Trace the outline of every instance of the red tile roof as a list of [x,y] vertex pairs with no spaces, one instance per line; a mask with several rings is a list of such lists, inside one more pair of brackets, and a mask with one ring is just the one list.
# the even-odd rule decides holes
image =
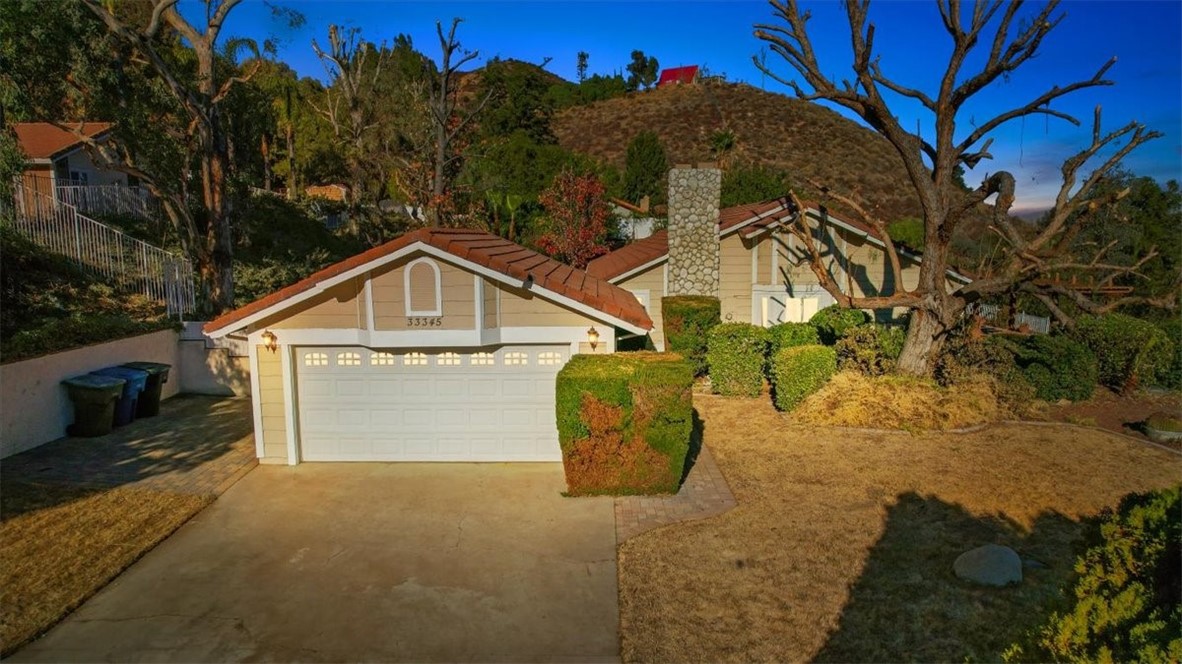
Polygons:
[[[668,252],[668,238],[667,231],[661,230],[646,238],[630,243],[619,249],[591,261],[587,269],[588,273],[602,279],[611,279],[665,256]],[[741,205],[723,209],[719,213],[719,229],[722,234],[749,221],[754,224],[769,223],[778,217],[774,214],[768,214],[783,206],[789,205],[787,199],[777,199],[761,203]],[[761,215],[769,215],[761,220]]]
[[[20,146],[29,159],[50,159],[81,145],[83,141],[72,132],[46,122],[31,122],[27,123],[14,123],[13,126]],[[67,126],[74,127],[81,126],[81,131],[85,136],[94,138],[110,130],[112,123],[104,122],[88,122],[86,123],[68,123]]]
[[657,83],[657,87],[670,84],[690,84],[694,82],[698,73],[699,67],[695,65],[663,69]]
[[325,268],[302,280],[204,324],[204,332],[209,333],[226,329],[230,326],[299,294],[315,288],[320,283],[420,242],[524,282],[531,277],[538,286],[581,303],[644,329],[652,329],[652,321],[643,307],[631,293],[605,281],[499,237],[479,230],[430,228],[412,232]]

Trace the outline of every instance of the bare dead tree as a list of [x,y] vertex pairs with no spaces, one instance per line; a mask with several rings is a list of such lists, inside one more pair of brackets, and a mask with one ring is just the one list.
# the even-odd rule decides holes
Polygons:
[[434,153],[433,157],[432,198],[427,210],[428,220],[432,225],[439,225],[445,222],[443,212],[452,177],[450,167],[462,157],[454,147],[455,141],[487,104],[491,96],[491,90],[469,112],[461,114],[456,75],[460,67],[478,57],[480,52],[463,50],[455,36],[456,30],[462,19],[454,18],[446,37],[442,28],[442,23],[437,21],[437,32],[441,49],[440,69],[430,92],[428,103],[434,130]]
[[[1054,117],[1079,125],[1079,119],[1050,107],[1050,103],[1078,90],[1114,84],[1104,77],[1116,60],[1107,61],[1091,78],[1052,88],[974,126],[967,136],[957,130],[958,116],[968,101],[1036,56],[1044,39],[1065,17],[1057,12],[1058,0],[1050,0],[1029,23],[1015,23],[1022,1],[984,0],[973,4],[966,17],[959,0],[936,0],[942,23],[952,42],[952,53],[934,95],[901,84],[884,74],[874,50],[875,25],[868,22],[869,0],[844,0],[853,52],[852,79],[837,80],[824,74],[807,30],[810,13],[799,8],[797,0],[769,0],[778,24],[756,24],[755,35],[792,68],[796,77],[781,77],[756,56],[752,61],[765,74],[790,87],[800,99],[829,101],[852,111],[891,143],[898,153],[923,211],[925,244],[917,286],[877,297],[856,297],[845,292],[824,267],[806,215],[798,214],[792,232],[799,238],[822,286],[843,306],[862,308],[909,307],[911,320],[899,367],[903,372],[926,375],[946,336],[969,304],[991,294],[1020,291],[1036,293],[1044,302],[1065,295],[1086,311],[1103,312],[1135,300],[1096,302],[1081,292],[1048,282],[1044,277],[1055,269],[1071,267],[1102,272],[1108,281],[1122,274],[1135,274],[1139,264],[1121,267],[1103,260],[1102,254],[1084,260],[1072,255],[1072,240],[1096,209],[1114,201],[1114,196],[1094,197],[1095,185],[1129,153],[1160,134],[1136,122],[1102,135],[1097,107],[1091,144],[1065,162],[1062,169],[1063,183],[1047,224],[1033,238],[1024,237],[1008,216],[1014,200],[1014,177],[1003,171],[988,176],[978,188],[966,194],[953,180],[958,166],[972,167],[990,157],[991,132],[1010,121],[1033,115]],[[965,215],[995,195],[993,228],[1003,240],[1007,252],[1000,269],[956,290],[950,288],[946,279],[953,233]],[[932,117],[934,132],[929,141],[903,127],[884,97],[887,92],[919,103]],[[901,284],[899,255],[887,232],[885,221],[846,195],[831,195],[870,226],[883,241],[897,284]],[[962,71],[969,54],[983,44],[989,51],[978,71]],[[1117,145],[1118,149],[1080,182],[1080,170]],[[1175,306],[1177,295],[1153,303]]]
[[[228,309],[233,304],[232,237],[226,194],[226,180],[230,165],[227,130],[220,112],[220,104],[236,85],[250,79],[257,67],[240,76],[230,76],[220,81],[216,65],[216,44],[228,14],[241,0],[206,0],[204,31],[185,19],[177,9],[177,0],[155,0],[148,25],[135,28],[108,9],[108,4],[99,0],[81,0],[104,24],[110,33],[134,51],[137,58],[152,70],[177,104],[186,122],[183,128],[169,126],[165,129],[172,139],[185,146],[197,164],[203,214],[194,214],[191,208],[187,165],[180,186],[165,185],[161,178],[177,176],[148,172],[125,147],[115,142],[101,142],[83,134],[81,125],[59,125],[74,132],[104,165],[139,178],[160,200],[185,249],[197,268],[200,294],[211,314]],[[196,61],[195,77],[192,82],[158,50],[157,34],[165,26],[179,34],[193,51]]]
[[384,68],[390,60],[390,50],[363,41],[359,28],[346,29],[330,24],[328,34],[328,52],[324,51],[314,38],[312,47],[331,79],[330,85],[326,87],[325,98],[321,104],[310,102],[313,108],[328,121],[336,137],[346,142],[346,159],[350,174],[350,202],[354,212],[349,217],[355,222],[362,202],[366,176],[366,141],[378,124],[374,101]]

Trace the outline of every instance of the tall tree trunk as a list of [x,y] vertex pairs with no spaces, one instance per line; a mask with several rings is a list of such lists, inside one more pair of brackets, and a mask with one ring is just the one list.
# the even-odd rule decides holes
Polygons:
[[926,376],[930,374],[932,362],[942,348],[944,327],[937,313],[924,308],[917,308],[912,311],[903,349],[898,360],[898,370],[903,373],[919,376]]
[[268,191],[272,191],[272,171],[269,135],[264,131],[261,136],[261,154],[263,163],[264,189]]
[[295,147],[294,128],[290,121],[285,128],[285,139],[286,143],[288,167],[287,186],[287,200],[295,200],[297,186],[297,181],[295,163]]

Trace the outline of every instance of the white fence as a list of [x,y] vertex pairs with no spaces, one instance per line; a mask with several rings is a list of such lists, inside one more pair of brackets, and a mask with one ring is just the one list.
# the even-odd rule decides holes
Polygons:
[[0,200],[0,212],[10,212],[15,229],[49,250],[72,259],[81,267],[103,278],[113,287],[123,292],[138,293],[164,302],[170,315],[192,312],[195,308],[194,272],[188,260],[141,241],[83,215],[76,207],[16,183],[13,200]]
[[[1014,326],[1019,327],[1025,325],[1033,332],[1043,334],[1049,333],[1050,321],[1049,317],[1032,316],[1021,311],[1014,314]],[[1000,324],[1005,324],[1005,320],[998,320],[1001,310],[999,306],[988,304],[979,304],[971,311],[980,315],[987,320]]]
[[121,214],[152,221],[160,220],[163,214],[159,201],[146,189],[122,185],[68,185],[55,187],[56,197],[59,201],[73,206],[83,213],[88,215]]

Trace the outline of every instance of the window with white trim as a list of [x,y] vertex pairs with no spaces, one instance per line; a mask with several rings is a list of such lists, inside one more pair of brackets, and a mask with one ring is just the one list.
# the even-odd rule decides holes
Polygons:
[[446,352],[438,355],[436,359],[437,366],[459,366],[461,363],[461,357],[459,354],[452,352]]
[[354,352],[342,352],[337,354],[336,361],[338,366],[361,366],[361,354]]
[[429,363],[425,354],[418,352],[412,352],[404,355],[403,358],[403,364],[406,366],[425,366]]
[[309,367],[320,366],[328,366],[328,356],[326,353],[314,352],[304,353],[304,365]]
[[370,362],[371,366],[391,366],[395,365],[395,355],[387,352],[373,352],[370,357]]
[[481,352],[473,353],[470,357],[470,364],[474,366],[489,366],[495,364],[495,356],[493,353]]
[[441,306],[441,281],[440,270],[436,262],[429,258],[423,257],[408,263],[404,270],[404,286],[405,308],[407,316],[438,316],[442,315]]
[[504,353],[504,364],[510,366],[528,365],[528,353],[512,351]]
[[547,351],[538,353],[538,364],[545,366],[553,366],[561,364],[562,360],[562,355],[560,352]]

